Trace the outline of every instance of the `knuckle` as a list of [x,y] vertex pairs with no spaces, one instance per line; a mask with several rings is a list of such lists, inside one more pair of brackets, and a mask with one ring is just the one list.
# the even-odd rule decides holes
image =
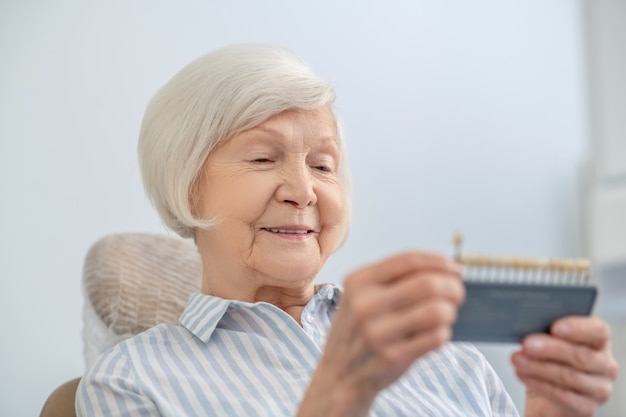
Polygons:
[[434,276],[429,276],[422,279],[417,283],[419,292],[424,295],[431,296],[437,294],[438,290],[438,283]]
[[592,355],[591,351],[584,347],[578,347],[573,350],[572,356],[576,366],[584,370],[592,361]]
[[371,349],[374,350],[377,348],[380,342],[380,332],[376,328],[376,327],[371,325],[363,326],[362,333],[362,337],[366,346]]
[[432,334],[431,339],[434,347],[439,347],[446,343],[451,339],[452,335],[452,331],[450,327],[446,326],[441,326],[436,329]]
[[460,305],[461,304],[465,301],[466,297],[466,289],[462,282],[459,280],[455,282],[455,285],[453,295],[453,299],[456,303]]
[[456,309],[452,307],[449,303],[443,302],[434,302],[427,308],[426,312],[426,316],[436,323],[446,324],[451,323],[456,319]]
[[603,340],[607,341],[611,339],[611,329],[607,322],[602,321],[601,323],[600,330],[601,334],[600,335],[603,339]]
[[596,412],[597,407],[596,405],[588,401],[578,401],[580,402],[574,404],[571,408],[580,411],[581,415],[588,415],[592,416],[595,415],[595,410]]
[[432,301],[434,302],[427,303],[424,307],[424,311],[423,313],[427,319],[434,321],[435,323],[440,321],[440,317],[445,313],[445,309],[442,302]]
[[458,288],[455,287],[460,284],[450,279],[448,276],[438,273],[430,276],[426,279],[423,280],[424,285],[424,289],[426,290],[428,295],[448,298],[452,296],[452,297],[458,292]]
[[367,322],[370,312],[370,307],[368,302],[362,297],[354,297],[350,303],[350,309],[354,320],[357,325],[363,326]]
[[405,253],[406,257],[406,261],[412,265],[419,268],[426,264],[430,264],[434,261],[441,261],[444,257],[434,252],[422,251],[409,251]]
[[457,309],[456,306],[450,308],[450,318],[449,323],[451,323],[451,324],[456,322],[458,318],[458,307]]
[[402,291],[402,295],[408,299],[408,298],[412,299],[416,297],[421,293],[422,289],[422,284],[420,279],[405,279],[399,286],[395,288]]
[[462,303],[465,298],[465,287],[460,279],[451,279],[451,277],[441,274],[432,275],[422,280],[418,283],[419,287],[415,289],[425,296],[440,297],[450,300],[457,304]]
[[379,360],[382,365],[386,368],[395,368],[399,366],[402,362],[403,358],[398,348],[390,347],[386,349],[382,349],[379,353]]
[[416,252],[406,252],[400,255],[403,262],[405,262],[407,267],[411,269],[418,269],[422,267],[423,261],[423,254]]
[[558,398],[562,401],[566,401],[564,391],[548,383],[543,383],[545,384],[542,384],[544,392],[550,397]]
[[613,385],[610,383],[605,383],[600,385],[598,389],[598,399],[603,403],[605,402],[611,397],[613,389]]
[[620,367],[616,360],[613,358],[611,358],[611,362],[609,366],[608,374],[611,379],[615,380],[618,376]]
[[575,371],[568,367],[564,367],[558,366],[556,374],[556,378],[558,382],[561,386],[582,386],[583,382],[584,382],[581,374]]

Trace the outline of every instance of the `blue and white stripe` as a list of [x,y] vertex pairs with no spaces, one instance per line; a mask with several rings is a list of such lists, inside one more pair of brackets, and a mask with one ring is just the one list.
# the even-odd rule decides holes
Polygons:
[[[193,295],[178,325],[160,325],[121,343],[103,354],[81,382],[77,396],[77,413],[82,416],[294,416],[322,352],[330,325],[341,291],[337,286],[328,285],[321,288],[303,310],[301,326],[288,314],[268,303],[247,303],[199,294]],[[371,416],[519,416],[497,375],[479,352],[470,344],[450,343],[419,360],[400,380],[380,393],[372,409]]]

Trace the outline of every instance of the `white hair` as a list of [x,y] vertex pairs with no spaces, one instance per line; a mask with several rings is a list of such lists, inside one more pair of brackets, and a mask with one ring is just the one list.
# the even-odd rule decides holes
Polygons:
[[[196,219],[191,211],[194,195],[202,168],[209,154],[215,147],[239,133],[259,125],[274,115],[290,109],[312,110],[327,105],[332,109],[336,93],[331,85],[318,77],[295,55],[283,49],[271,46],[254,44],[229,47],[204,55],[184,68],[159,90],[148,105],[141,127],[138,146],[140,167],[146,192],[167,227],[186,238],[193,237],[196,228],[210,228],[217,224],[217,219]],[[344,229],[337,247],[344,243],[349,230],[351,212],[349,175],[341,126],[335,114],[338,144],[341,150],[339,170],[345,201]]]

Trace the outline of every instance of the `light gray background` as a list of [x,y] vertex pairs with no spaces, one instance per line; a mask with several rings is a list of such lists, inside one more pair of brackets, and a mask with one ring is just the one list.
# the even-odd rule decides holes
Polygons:
[[[409,247],[451,253],[451,237],[457,229],[465,232],[467,252],[529,256],[579,256],[580,252],[580,174],[588,148],[584,51],[581,0],[488,1],[423,1],[351,2],[319,1],[213,2],[193,0],[175,2],[150,0],[94,2],[62,0],[0,3],[0,192],[2,197],[0,253],[0,415],[15,416],[37,415],[47,395],[59,384],[84,372],[80,337],[82,298],[80,287],[82,260],[90,244],[105,234],[124,231],[165,231],[143,194],[136,161],[136,137],[147,101],[178,69],[208,50],[238,42],[269,42],[288,47],[304,58],[318,73],[336,84],[338,107],[346,132],[354,182],[354,225],[349,241],[320,274],[319,281],[339,281],[351,269]],[[487,353],[519,405],[524,392],[507,365],[510,347],[486,347]]]

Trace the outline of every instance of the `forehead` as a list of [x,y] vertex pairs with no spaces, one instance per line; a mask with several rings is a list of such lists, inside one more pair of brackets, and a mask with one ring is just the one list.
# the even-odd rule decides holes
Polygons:
[[256,142],[261,141],[272,141],[281,140],[286,142],[299,143],[305,143],[310,146],[323,145],[338,145],[338,141],[337,128],[334,115],[327,105],[320,108],[312,110],[293,109],[285,111],[271,117],[260,124],[235,136],[242,136],[250,141]]

